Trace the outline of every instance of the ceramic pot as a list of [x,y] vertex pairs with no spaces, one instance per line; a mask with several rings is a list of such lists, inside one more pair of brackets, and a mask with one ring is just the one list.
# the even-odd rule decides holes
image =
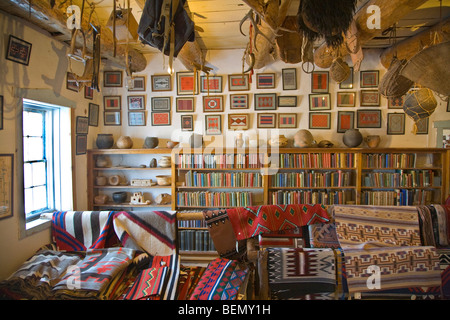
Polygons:
[[99,134],[97,135],[96,144],[99,150],[100,149],[107,149],[112,148],[112,147],[114,144],[114,139],[112,134]]
[[108,196],[103,194],[102,195],[98,195],[94,197],[94,200],[95,204],[105,204],[107,202],[108,198]]
[[114,202],[118,204],[120,203],[124,203],[126,199],[127,195],[127,193],[123,191],[119,191],[121,192],[115,192],[112,194],[112,198]]
[[152,149],[157,147],[159,143],[159,139],[156,137],[146,137],[144,143],[144,147]]
[[158,163],[160,167],[170,167],[171,165],[171,157],[169,156],[162,156]]
[[151,169],[152,168],[156,168],[157,166],[157,162],[156,158],[152,158],[152,160],[151,160],[149,165]]
[[133,142],[131,138],[128,136],[122,136],[117,140],[116,144],[119,149],[129,149],[133,146]]
[[109,185],[114,186],[115,186],[119,185],[120,181],[120,177],[117,175],[113,175],[108,178],[108,181]]
[[283,147],[287,146],[288,142],[288,139],[283,135],[279,135],[278,137],[273,138],[269,140],[269,145],[272,147]]
[[166,205],[171,203],[171,195],[167,193],[162,193],[157,196],[155,200],[155,203],[159,205]]
[[346,146],[351,148],[359,146],[363,141],[363,137],[359,130],[360,129],[348,129],[350,130],[346,130],[343,136],[343,142]]
[[313,136],[310,131],[309,131],[305,129],[300,129],[294,136],[294,146],[296,147],[305,148],[310,147],[314,144],[314,140]]
[[157,184],[163,186],[170,185],[171,183],[171,176],[169,175],[158,175],[160,176],[156,176]]
[[102,186],[106,185],[107,181],[107,178],[104,176],[97,176],[95,179],[95,184],[98,186]]
[[370,148],[376,148],[379,144],[381,139],[379,135],[370,135],[366,137],[365,136],[364,140]]

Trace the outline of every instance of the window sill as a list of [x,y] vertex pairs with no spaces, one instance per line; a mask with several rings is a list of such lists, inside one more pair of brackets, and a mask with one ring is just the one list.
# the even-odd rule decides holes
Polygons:
[[35,220],[26,223],[24,232],[22,234],[22,238],[27,237],[31,235],[51,228],[51,220],[42,217]]

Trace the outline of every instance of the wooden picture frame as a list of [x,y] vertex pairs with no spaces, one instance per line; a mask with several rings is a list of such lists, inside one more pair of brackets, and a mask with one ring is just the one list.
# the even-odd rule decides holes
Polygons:
[[228,90],[231,91],[246,91],[250,90],[250,85],[249,76],[246,72],[245,74],[236,74],[228,75]]
[[86,154],[87,150],[87,135],[76,135],[76,155],[79,155]]
[[278,128],[283,128],[287,129],[292,128],[297,128],[297,114],[295,113],[280,113],[277,115],[278,121]]
[[248,109],[249,107],[249,94],[230,94],[230,109]]
[[6,54],[6,59],[23,65],[28,66],[31,55],[32,44],[24,40],[18,38],[10,34],[9,37],[8,44]]
[[106,87],[122,87],[123,83],[123,72],[120,70],[116,71],[104,71],[103,74],[103,86]]
[[130,82],[128,88],[128,92],[135,92],[142,91],[146,91],[146,80],[145,76],[134,76],[129,80]]
[[[223,77],[221,76],[202,76],[204,75],[200,76],[200,92],[205,93],[222,93],[223,89]],[[209,87],[208,85],[209,82]]]
[[98,127],[99,113],[99,104],[89,103],[89,111],[88,115],[89,119],[89,126],[91,126]]
[[76,78],[74,74],[70,72],[66,72],[66,89],[76,92],[79,92],[80,90],[79,84],[76,80]]
[[399,96],[401,97],[389,98],[387,99],[388,103],[388,109],[403,109],[404,100],[405,96]]
[[167,75],[153,75],[151,76],[152,86],[152,92],[171,91],[172,89],[172,78],[170,74],[165,74]]
[[347,92],[343,91],[341,92],[337,92],[337,99],[336,101],[337,107],[355,107],[356,103],[356,92]]
[[360,105],[363,106],[380,106],[380,93],[376,90],[361,90],[360,93]]
[[178,72],[176,73],[177,81],[177,94],[180,95],[197,95],[198,93],[198,78],[197,73],[189,71],[181,71],[183,72]]
[[0,194],[2,195],[0,198],[0,220],[3,219],[8,218],[13,216],[14,200],[14,182],[15,178],[14,165],[14,154],[0,154],[0,179],[3,183],[0,183]]
[[255,94],[254,97],[254,110],[260,111],[269,110],[276,110],[277,108],[277,97],[275,93],[266,93],[262,94]]
[[415,124],[417,129],[415,133],[417,135],[427,135],[429,130],[429,118],[427,117],[428,118],[419,119]]
[[152,97],[151,100],[151,110],[156,112],[165,111],[171,111],[171,97],[169,96],[167,97]]
[[151,115],[151,120],[152,126],[170,126],[171,124],[171,113],[169,112],[152,112]]
[[368,70],[364,71],[360,71],[360,88],[377,88],[379,84],[379,70]]
[[357,110],[357,127],[360,128],[381,128],[381,110],[361,109],[362,110]]
[[329,112],[310,112],[309,115],[309,129],[330,129],[331,127],[331,113]]
[[447,112],[450,112],[450,97],[449,100],[447,102]]
[[228,114],[228,129],[237,130],[245,130],[249,129],[249,125],[250,119],[249,114]]
[[354,122],[355,112],[353,111],[338,111],[337,118],[337,130],[335,130],[339,133],[345,133],[345,131],[350,129],[354,129]]
[[184,131],[193,131],[194,129],[194,124],[193,115],[181,115],[181,130]]
[[145,110],[145,96],[143,95],[136,95],[134,96],[127,96],[128,111],[129,110]]
[[278,107],[297,107],[297,96],[278,96]]
[[309,109],[310,111],[331,110],[331,96],[328,92],[324,94],[309,94]]
[[257,89],[270,89],[275,88],[275,73],[257,73],[256,76],[256,85]]
[[350,73],[348,78],[343,81],[339,83],[339,89],[352,89],[354,88],[353,81],[354,83],[354,78],[353,67],[350,67]]
[[282,76],[283,90],[297,90],[297,69],[295,68],[285,68],[283,69],[282,70]]
[[207,96],[203,96],[203,112],[223,112],[224,108],[223,101],[223,96],[219,95],[213,96],[215,95],[205,95]]
[[221,115],[205,115],[205,134],[208,135],[218,135],[222,134],[222,119]]
[[89,118],[84,116],[77,116],[76,119],[76,134],[88,134],[89,124]]
[[195,107],[194,98],[195,97],[177,97],[176,100],[176,112],[184,113],[185,112],[194,112]]
[[311,92],[314,93],[328,93],[329,91],[329,72],[327,71],[313,71],[311,74]]
[[146,122],[145,111],[132,111],[128,112],[128,125],[131,126],[145,126],[146,124]]
[[117,95],[115,96],[105,96],[103,97],[104,103],[104,110],[106,111],[110,111],[121,110],[121,96]]
[[387,113],[387,134],[390,135],[404,135],[405,133],[405,122],[406,118],[405,117],[405,113]]
[[94,89],[92,89],[89,85],[85,85],[84,90],[84,95],[85,99],[93,100]]
[[257,113],[257,128],[276,128],[277,123],[276,118],[277,120],[277,114],[275,113]]
[[119,111],[104,111],[104,125],[107,126],[120,126],[121,124],[121,112]]

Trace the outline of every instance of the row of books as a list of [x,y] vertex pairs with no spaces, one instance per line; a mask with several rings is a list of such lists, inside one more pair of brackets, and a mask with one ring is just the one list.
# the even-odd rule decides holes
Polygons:
[[300,154],[279,154],[279,167],[282,168],[355,168],[355,155],[352,153],[302,153]]
[[398,189],[391,191],[363,191],[361,195],[361,204],[366,205],[390,205],[394,206],[407,205],[427,205],[433,203],[433,198],[434,194],[433,190],[421,190],[423,189],[413,190]]
[[350,202],[354,201],[354,192],[350,190],[334,191],[325,190],[321,191],[278,191],[269,193],[269,200],[271,204],[322,204],[326,205],[339,204],[346,204]]
[[271,186],[274,187],[337,187],[350,186],[352,183],[352,171],[346,171],[338,170],[336,171],[328,171],[324,172],[320,171],[319,172],[313,171],[294,172],[284,173],[277,173],[271,177]]
[[206,228],[206,224],[205,220],[178,220],[178,227],[181,228]]
[[440,177],[435,175],[434,170],[399,170],[395,172],[375,172],[367,173],[363,174],[363,182],[365,187],[423,187],[440,186]]
[[209,234],[208,230],[179,230],[178,233],[179,245],[179,249],[183,251],[214,251],[216,250],[213,243],[212,239]]
[[176,163],[178,168],[212,168],[216,169],[239,168],[261,168],[263,162],[264,154],[254,153],[256,154],[179,154],[178,158]]
[[369,168],[414,168],[416,165],[416,154],[412,153],[413,154],[402,153],[398,154],[363,154],[362,157],[363,166]]
[[185,173],[185,186],[190,187],[262,187],[262,174],[255,172],[205,172],[189,171]]
[[229,207],[248,206],[252,206],[252,193],[247,191],[231,192],[218,192],[202,191],[200,192],[177,192],[176,198],[177,196],[176,202],[178,206],[185,207]]

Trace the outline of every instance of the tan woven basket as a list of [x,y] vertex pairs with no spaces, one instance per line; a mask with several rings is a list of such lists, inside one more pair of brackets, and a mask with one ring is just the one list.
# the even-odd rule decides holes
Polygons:
[[380,94],[389,99],[392,98],[400,97],[406,94],[411,87],[413,86],[414,82],[407,78],[401,75],[401,71],[407,62],[405,59],[400,60],[394,57],[389,68],[386,73],[382,78],[379,85],[378,89]]
[[403,105],[403,109],[406,114],[416,122],[422,119],[429,117],[433,113],[437,106],[437,102],[433,94],[432,90],[425,88],[420,88],[422,89],[415,90],[407,94]]
[[335,81],[338,83],[342,83],[341,82],[346,80],[350,75],[351,71],[349,66],[341,57],[337,57],[333,62],[330,68],[330,77]]

